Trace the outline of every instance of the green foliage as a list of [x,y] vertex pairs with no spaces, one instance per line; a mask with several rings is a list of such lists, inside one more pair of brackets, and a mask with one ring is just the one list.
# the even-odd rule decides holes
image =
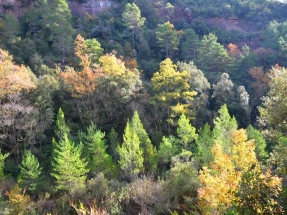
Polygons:
[[183,40],[180,45],[181,55],[182,60],[186,61],[195,60],[197,56],[197,51],[199,47],[200,41],[198,36],[193,29],[188,29],[184,31],[183,37],[182,41]]
[[131,3],[127,3],[122,14],[122,19],[124,23],[125,26],[132,32],[133,42],[133,49],[135,49],[135,33],[137,29],[142,27],[144,24],[145,20],[146,19],[141,17],[141,12],[138,6],[134,3],[130,4]]
[[94,39],[86,39],[85,41],[86,49],[83,51],[89,56],[89,60],[90,58],[92,64],[95,63],[97,63],[99,59],[103,54],[103,49],[101,48],[101,44],[99,43],[97,39],[93,38]]
[[68,5],[68,2],[65,0],[55,0],[47,15],[48,16],[44,16],[44,19],[47,24],[47,26],[51,33],[48,40],[53,42],[53,46],[55,49],[55,53],[60,54],[61,54],[61,59],[62,63],[64,63],[66,59],[66,57],[70,55],[72,51],[72,44],[73,40],[74,30],[71,23],[72,15]]
[[266,148],[266,142],[261,132],[250,125],[249,125],[246,130],[247,135],[249,140],[254,139],[255,148],[255,152],[258,160],[261,162],[265,162],[267,157],[268,157],[268,154],[265,148]]
[[191,60],[189,63],[183,62],[177,62],[178,70],[182,72],[183,71],[185,71],[189,73],[190,74],[190,78],[188,80],[191,89],[200,93],[202,93],[201,94],[210,89],[210,84],[206,78],[205,77],[203,72],[199,69],[196,66]]
[[148,136],[147,132],[146,132],[140,119],[137,111],[135,111],[133,116],[130,122],[130,127],[131,131],[136,133],[138,137],[140,142],[140,146],[143,151],[143,155],[144,161],[145,170],[149,172],[149,171],[154,172],[156,169],[156,153],[157,153],[156,149],[152,144],[150,139]]
[[54,153],[53,151],[54,156],[52,162],[52,171],[51,175],[56,179],[56,187],[55,185],[56,190],[67,191],[73,195],[82,191],[85,186],[86,177],[89,170],[87,167],[87,162],[82,157],[82,150],[83,144],[76,145],[69,139],[66,133],[64,133],[62,138],[59,142],[55,144]]
[[118,151],[120,158],[119,163],[120,167],[126,175],[127,176],[131,178],[134,178],[138,173],[143,172],[144,168],[143,162],[144,162],[143,152],[141,147],[140,146],[140,142],[139,137],[136,132],[137,131],[133,131],[131,127],[130,122],[128,122],[125,129],[123,137],[123,142],[121,147],[118,147]]
[[218,81],[216,85],[214,83],[213,86],[213,92],[212,97],[216,99],[216,103],[218,106],[222,106],[224,104],[230,104],[232,100],[233,100],[235,95],[233,89],[234,84],[233,83],[229,78],[229,76],[226,72],[221,75],[221,79]]
[[167,22],[159,25],[156,31],[156,38],[159,44],[159,45],[165,53],[165,57],[168,58],[169,58],[172,52],[179,49],[178,48],[180,42],[178,37],[179,33],[179,32],[173,29],[174,27],[169,21]]
[[183,113],[186,115],[191,115],[189,107],[189,104],[186,104],[187,102],[192,100],[197,93],[194,91],[190,90],[190,86],[188,82],[190,75],[188,72],[184,71],[181,72],[177,70],[177,66],[172,63],[171,59],[167,58],[167,59],[161,62],[159,71],[154,74],[151,80],[152,84],[153,96],[151,99],[151,103],[159,105],[160,103],[163,107],[167,108],[167,115],[171,124],[173,123],[173,119],[171,119],[171,109],[173,109],[173,118]]
[[273,68],[270,76],[271,80],[269,84],[270,89],[266,96],[262,97],[263,102],[261,107],[258,108],[260,113],[260,121],[263,125],[267,126],[271,126],[279,129],[283,132],[287,131],[286,125],[287,107],[285,100],[286,100],[287,80],[287,70],[284,68]]
[[235,118],[230,116],[226,105],[222,105],[218,112],[219,116],[214,119],[214,125],[213,134],[215,142],[219,143],[222,146],[224,153],[229,154],[233,153],[232,152],[232,133],[237,130],[237,122]]
[[202,40],[201,40],[196,61],[196,64],[199,68],[200,69],[205,72],[206,76],[209,80],[210,81],[214,83],[216,79],[216,76],[218,76],[218,73],[221,73],[229,71],[232,69],[233,63],[232,59],[229,57],[224,47],[224,46],[217,42],[217,37],[213,34],[210,34],[203,36]]
[[195,154],[196,159],[200,162],[202,166],[209,166],[210,162],[213,161],[213,155],[211,151],[212,148],[214,144],[214,140],[213,133],[210,128],[210,125],[206,123],[203,128],[199,129],[198,134],[198,138],[196,141],[197,148],[196,149],[196,156]]
[[61,140],[64,136],[65,134],[68,135],[70,134],[70,128],[66,125],[64,113],[60,107],[56,118],[55,124],[56,124],[54,128],[54,131],[58,140]]
[[183,150],[180,154],[172,157],[172,161],[171,168],[166,174],[166,184],[169,190],[169,196],[172,200],[175,205],[179,204],[183,204],[185,209],[194,210],[199,210],[195,206],[197,203],[197,189],[199,188],[198,171],[197,166],[195,161],[191,159],[191,152]]
[[88,162],[88,168],[90,169],[90,173],[94,176],[102,172],[106,175],[110,176],[114,176],[116,172],[116,167],[112,160],[111,156],[106,152],[107,147],[104,140],[105,134],[98,129],[96,127],[93,123],[87,129],[87,133],[81,132],[79,132],[78,136],[81,142],[83,143],[84,147],[84,154],[86,155]]
[[30,152],[32,151],[25,151],[23,156],[21,165],[19,165],[20,173],[18,176],[19,185],[29,191],[35,192],[38,188],[39,184],[43,179],[41,176],[42,171],[43,169],[40,165],[37,158]]
[[113,160],[117,162],[119,159],[119,155],[117,151],[117,147],[119,146],[119,141],[118,134],[114,128],[113,127],[108,135],[108,149],[107,149],[109,153],[112,157]]
[[164,165],[168,164],[171,160],[172,156],[174,156],[179,150],[176,143],[177,140],[172,136],[171,136],[168,138],[164,136],[163,136],[162,140],[160,143],[157,155],[158,162],[161,166]]
[[4,165],[4,161],[8,156],[10,154],[5,153],[7,154],[2,154],[0,149],[0,178],[1,180],[4,176],[4,171],[3,173]]
[[183,149],[187,150],[193,148],[190,144],[198,138],[198,136],[196,133],[196,129],[190,124],[190,120],[183,114],[179,117],[181,118],[178,121],[177,134],[180,139],[181,140],[179,140],[183,147]]
[[20,28],[19,23],[17,19],[11,12],[9,12],[5,14],[5,20],[3,24],[3,33],[6,38],[11,42],[13,43],[13,41],[16,37],[20,35]]
[[275,172],[279,175],[286,175],[287,173],[287,138],[285,137],[281,137],[278,142],[278,143],[270,154],[268,161],[269,166],[275,169]]

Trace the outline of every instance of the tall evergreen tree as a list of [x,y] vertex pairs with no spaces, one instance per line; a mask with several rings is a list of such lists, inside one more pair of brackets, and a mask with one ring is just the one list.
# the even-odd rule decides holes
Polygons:
[[191,149],[190,148],[190,144],[195,140],[199,137],[198,136],[196,133],[196,129],[190,124],[190,120],[183,114],[179,117],[181,118],[178,120],[177,134],[179,137],[182,145],[185,150]]
[[141,12],[138,6],[134,3],[130,4],[131,3],[127,3],[125,7],[122,15],[122,19],[124,23],[125,26],[130,30],[132,34],[133,43],[133,49],[135,49],[135,36],[136,30],[143,26],[145,21],[145,18],[141,17]]
[[64,134],[67,134],[69,137],[70,132],[70,128],[66,125],[64,113],[61,108],[60,108],[57,115],[54,130],[55,134],[56,134],[57,140],[61,140],[63,138]]
[[181,58],[185,61],[195,60],[197,55],[197,50],[199,46],[200,42],[198,35],[197,35],[193,29],[186,29],[183,36],[183,41],[180,46],[181,54]]
[[61,59],[62,63],[65,63],[65,60],[68,55],[72,53],[73,38],[74,34],[74,30],[72,27],[72,15],[68,5],[68,2],[65,0],[55,0],[50,10],[50,13],[46,16],[44,16],[45,21],[51,33],[49,40],[53,42],[53,45],[57,53],[58,49],[60,51],[61,55]]
[[121,147],[118,147],[118,151],[120,158],[119,163],[120,167],[123,171],[128,177],[132,178],[144,170],[144,166],[143,164],[144,160],[143,156],[143,152],[140,146],[140,141],[138,136],[136,132],[131,129],[129,121],[126,126],[123,138],[123,143]]
[[180,44],[179,38],[178,36],[180,32],[175,30],[173,24],[172,25],[169,21],[165,23],[160,25],[159,25],[156,31],[156,37],[160,47],[164,50],[165,54],[165,57],[168,58],[170,57],[172,51],[178,50],[179,42]]
[[42,180],[43,179],[41,176],[42,170],[42,166],[41,168],[37,158],[30,152],[32,151],[25,151],[24,155],[23,156],[21,165],[19,165],[20,173],[18,177],[18,180],[21,187],[26,187],[27,189],[28,190],[34,192],[37,190],[39,184]]
[[202,166],[209,166],[210,162],[213,161],[213,155],[211,151],[212,148],[214,144],[214,140],[213,133],[211,130],[210,125],[206,123],[203,128],[199,129],[199,136],[197,140],[196,141],[196,156],[195,154],[196,159],[200,162]]
[[235,118],[230,116],[226,105],[223,105],[218,112],[219,116],[214,119],[214,124],[213,135],[215,139],[215,142],[221,144],[224,153],[228,154],[232,153],[232,133],[237,130],[237,122]]
[[105,134],[99,130],[98,130],[94,124],[91,124],[87,129],[87,133],[81,132],[79,132],[79,138],[81,142],[83,142],[85,148],[84,149],[85,154],[88,160],[88,168],[90,169],[90,173],[94,176],[99,173],[102,172],[106,175],[112,176],[115,175],[116,166],[115,165],[112,160],[111,156],[106,152],[107,147],[104,140]]
[[224,46],[217,42],[217,37],[213,34],[208,34],[210,35],[205,35],[201,41],[200,44],[196,61],[196,65],[204,72],[209,81],[214,83],[216,80],[217,75],[218,77],[218,73],[221,73],[229,71],[230,74],[230,70],[233,65],[233,61],[232,60],[228,55],[224,47]]
[[66,125],[63,111],[60,108],[57,116],[56,123],[55,132],[58,138],[58,141],[54,139],[53,140],[52,162],[51,160],[52,170],[51,174],[56,180],[56,190],[60,190],[67,191],[71,194],[74,194],[84,188],[84,184],[89,170],[87,167],[88,163],[85,159],[82,158],[82,153],[83,147],[82,143],[75,145],[71,140],[69,136],[70,128]]
[[156,148],[152,145],[151,141],[146,132],[140,119],[137,111],[135,111],[133,116],[130,122],[130,126],[131,130],[137,134],[139,138],[140,144],[141,149],[143,150],[144,164],[146,171],[155,171],[156,169]]
[[54,150],[54,157],[52,161],[52,171],[51,175],[56,179],[56,187],[55,185],[56,190],[60,190],[67,191],[71,194],[74,194],[81,191],[85,187],[85,183],[89,170],[87,167],[87,162],[82,157],[82,150],[83,144],[76,145],[69,139],[67,134],[65,133],[60,141],[56,146]]

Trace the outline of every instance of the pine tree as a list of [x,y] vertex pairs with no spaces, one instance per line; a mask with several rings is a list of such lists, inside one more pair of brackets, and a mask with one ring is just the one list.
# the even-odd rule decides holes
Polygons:
[[114,128],[113,127],[108,135],[109,146],[108,149],[109,154],[111,155],[114,161],[118,161],[119,159],[119,155],[117,151],[117,149],[119,145],[119,143],[118,134]]
[[18,180],[21,187],[25,187],[28,191],[32,191],[33,192],[37,190],[38,186],[42,179],[41,175],[42,169],[42,167],[40,167],[38,160],[31,152],[32,151],[25,151],[24,155],[23,156],[21,165],[19,165],[20,173],[18,177]]
[[214,144],[214,140],[213,133],[210,128],[210,125],[206,123],[203,128],[199,129],[199,135],[197,140],[196,141],[196,158],[202,165],[203,166],[208,166],[213,159],[213,156],[211,150]]
[[134,3],[130,4],[131,3],[127,3],[125,7],[122,15],[122,19],[124,23],[125,26],[131,31],[133,40],[133,49],[135,49],[135,34],[136,30],[144,25],[145,20],[146,19],[141,17],[141,12],[138,6]]
[[214,124],[213,135],[215,139],[215,143],[216,142],[220,143],[223,149],[224,153],[230,154],[232,150],[232,133],[237,130],[237,122],[235,118],[230,116],[226,105],[223,105],[218,112],[219,116],[214,119]]
[[85,155],[88,159],[88,168],[90,169],[90,173],[93,175],[100,174],[98,173],[102,172],[106,175],[110,176],[115,175],[116,167],[112,160],[111,156],[106,152],[107,147],[104,140],[105,134],[99,130],[98,130],[94,124],[91,124],[87,129],[87,133],[80,132],[78,136],[79,136],[81,141],[84,145],[84,153]]
[[143,152],[140,146],[140,141],[138,136],[136,132],[131,129],[129,121],[126,126],[123,138],[124,141],[121,147],[118,147],[118,151],[120,158],[119,163],[120,167],[123,171],[128,177],[132,178],[144,170],[144,166],[143,164],[144,160],[143,156]]
[[76,145],[67,137],[69,136],[64,132],[63,137],[55,147],[54,152],[54,157],[52,161],[52,171],[51,175],[56,179],[56,187],[55,185],[56,190],[60,190],[67,191],[71,194],[74,194],[81,191],[84,188],[87,175],[89,171],[87,167],[87,162],[82,157],[82,144]]
[[196,133],[196,129],[190,123],[190,121],[183,113],[180,117],[179,122],[178,120],[177,134],[179,137],[182,145],[185,150],[189,149],[191,147],[189,147],[192,142],[197,139],[198,135]]
[[178,36],[181,32],[174,30],[174,26],[169,21],[165,23],[158,26],[156,33],[156,37],[160,47],[165,51],[165,57],[168,58],[170,57],[172,51],[177,50],[178,50],[179,42],[180,44],[179,38]]
[[68,5],[68,2],[65,0],[55,0],[50,10],[50,12],[47,16],[43,16],[51,33],[49,40],[53,42],[53,45],[57,51],[59,50],[61,54],[61,59],[62,63],[64,63],[66,58],[71,52],[74,30],[71,23],[72,15]]
[[4,171],[3,173],[4,165],[4,161],[8,156],[9,154],[8,153],[3,155],[1,152],[1,149],[0,152],[0,179],[4,177]]
[[140,144],[141,149],[143,150],[144,164],[146,171],[155,171],[156,169],[156,148],[152,145],[151,141],[146,132],[140,119],[137,111],[135,111],[133,116],[130,122],[130,126],[131,130],[137,134],[139,138]]
[[57,115],[54,129],[55,135],[56,133],[57,140],[61,140],[63,138],[64,134],[67,134],[69,137],[70,132],[70,128],[66,125],[64,113],[61,108],[60,108]]

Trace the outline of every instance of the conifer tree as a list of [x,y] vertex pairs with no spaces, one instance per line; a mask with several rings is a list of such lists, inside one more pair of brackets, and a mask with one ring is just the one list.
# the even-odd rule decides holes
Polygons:
[[122,19],[124,23],[125,26],[131,31],[133,40],[133,49],[135,49],[135,34],[136,30],[144,25],[145,19],[146,18],[141,17],[141,12],[138,6],[134,3],[130,4],[131,3],[127,3],[124,9],[124,11],[122,15]]
[[210,125],[206,123],[203,128],[199,129],[199,135],[197,140],[196,141],[196,158],[202,165],[203,166],[208,166],[213,159],[213,156],[211,150],[214,144],[214,140],[213,133],[211,130]]
[[106,152],[107,146],[105,145],[104,136],[105,138],[105,133],[98,130],[94,124],[91,124],[87,129],[87,133],[81,132],[80,132],[78,136],[79,136],[81,141],[84,145],[84,151],[88,160],[88,167],[90,170],[91,175],[95,175],[101,172],[105,174],[110,176],[115,174],[116,167],[112,160],[111,156]]
[[57,51],[59,50],[61,54],[61,59],[62,63],[64,63],[66,58],[70,53],[71,55],[74,30],[71,23],[72,15],[68,5],[68,2],[65,0],[55,0],[50,10],[50,12],[47,16],[43,16],[51,33],[49,40],[53,42],[53,45]]
[[25,187],[28,191],[32,191],[33,192],[37,190],[38,186],[42,179],[41,175],[42,169],[42,167],[40,167],[38,160],[31,152],[32,151],[25,151],[24,155],[23,156],[21,165],[19,165],[20,171],[20,173],[18,177],[18,180],[21,187]]
[[4,165],[4,161],[8,156],[9,154],[8,153],[3,155],[1,152],[1,149],[0,152],[0,179],[4,177],[4,172],[3,171]]
[[55,131],[58,141],[54,139],[53,140],[52,163],[51,161],[52,169],[51,175],[56,179],[56,190],[69,191],[70,194],[74,194],[84,188],[84,183],[86,179],[89,170],[87,167],[88,164],[85,159],[82,158],[82,143],[75,145],[71,140],[69,136],[70,129],[66,124],[63,111],[62,112],[61,107],[57,115]]
[[146,171],[155,171],[156,169],[156,149],[152,144],[150,139],[148,136],[147,132],[146,132],[140,119],[137,111],[135,111],[133,116],[130,122],[130,126],[131,130],[137,134],[139,138],[140,144],[140,146],[143,151],[144,164]]
[[55,134],[56,134],[57,140],[61,140],[63,138],[64,134],[67,134],[69,137],[70,132],[70,128],[66,125],[64,113],[61,108],[60,108],[57,115],[54,130]]
[[174,26],[169,21],[167,22],[162,24],[158,26],[156,33],[156,37],[158,42],[160,46],[165,52],[165,57],[168,58],[170,57],[172,51],[177,50],[178,50],[179,42],[180,44],[179,38],[178,36],[181,32],[174,30]]
[[121,147],[118,147],[118,151],[120,158],[119,163],[120,167],[123,171],[128,177],[132,178],[144,170],[144,166],[143,164],[144,160],[143,156],[143,152],[140,146],[140,141],[138,136],[136,132],[131,129],[129,121],[126,126],[123,138],[124,141]]
[[216,142],[220,143],[223,149],[224,153],[230,154],[232,150],[232,133],[237,130],[237,122],[235,118],[230,116],[226,105],[223,105],[218,112],[219,116],[214,119],[214,124],[213,135],[215,139],[215,143]]
[[71,194],[74,194],[81,191],[84,188],[85,184],[84,185],[89,170],[87,167],[87,162],[82,157],[82,143],[76,146],[68,137],[67,133],[64,133],[63,137],[55,147],[54,152],[54,157],[52,161],[52,171],[51,175],[56,179],[56,187],[55,185],[56,190],[60,190],[67,191]]
[[117,149],[119,145],[118,133],[116,131],[113,127],[112,128],[109,134],[108,135],[109,146],[108,151],[109,153],[112,157],[114,161],[118,161],[119,159],[119,155],[117,151]]
[[190,121],[183,113],[180,117],[179,122],[178,120],[177,134],[179,137],[182,145],[185,150],[189,149],[189,145],[195,140],[196,140],[198,136],[196,133],[196,129],[190,123]]

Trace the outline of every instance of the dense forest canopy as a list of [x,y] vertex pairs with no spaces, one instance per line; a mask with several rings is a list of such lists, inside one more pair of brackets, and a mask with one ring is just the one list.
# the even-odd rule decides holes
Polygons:
[[287,161],[287,129],[286,125],[287,109],[287,3],[283,1],[267,0],[148,0],[98,1],[34,0],[20,1],[0,2],[0,198],[0,214],[143,214],[285,214],[287,209],[286,181]]

